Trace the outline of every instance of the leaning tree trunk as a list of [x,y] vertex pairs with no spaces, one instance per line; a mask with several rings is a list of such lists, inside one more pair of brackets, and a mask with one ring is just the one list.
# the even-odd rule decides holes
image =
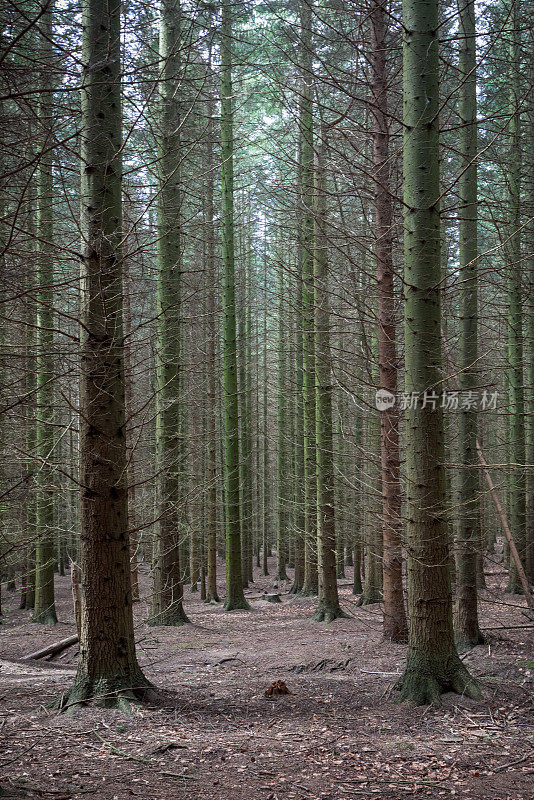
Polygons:
[[[477,300],[477,147],[476,48],[475,11],[474,0],[460,1],[459,14],[461,32],[459,66],[461,80],[459,110],[461,122],[460,133],[460,165],[461,175],[459,184],[460,214],[459,236],[462,296],[460,349],[461,353],[460,390],[464,392],[477,392],[477,327],[478,323]],[[461,410],[459,418],[459,439],[461,469],[459,495],[459,515],[457,543],[455,631],[458,646],[463,650],[484,642],[478,623],[477,596],[477,562],[480,545],[479,478],[477,448],[477,407]]]
[[[441,692],[452,690],[477,698],[481,693],[457,654],[454,641],[445,511],[444,448],[443,419],[439,393],[442,379],[440,286],[439,141],[438,111],[439,101],[438,0],[404,0],[403,12],[404,120],[404,166],[405,326],[406,391],[419,401],[409,405],[406,415],[407,446],[406,467],[409,628],[409,646],[405,670],[397,685],[401,699],[419,704],[439,703]],[[428,393],[437,393],[436,402],[428,402]]]
[[146,698],[150,687],[136,660],[132,607],[126,474],[127,470],[125,424],[124,369],[124,347],[122,323],[122,262],[121,155],[120,0],[86,0],[83,13],[82,60],[83,64],[81,138],[82,323],[81,330],[80,442],[81,458],[81,528],[83,579],[81,642],[76,680],[61,704],[67,707],[90,701],[107,706],[122,706],[130,700]]
[[37,475],[37,525],[34,621],[54,625],[57,621],[54,594],[54,507],[53,474],[51,465],[54,449],[54,343],[53,282],[54,276],[53,253],[53,186],[52,163],[53,120],[52,71],[48,65],[53,57],[52,37],[53,33],[52,4],[49,4],[40,20],[40,28],[42,37],[40,58],[46,66],[41,72],[38,114],[39,134],[43,149],[37,173],[37,270],[38,288],[37,323],[37,404],[36,449],[39,460]]
[[315,222],[314,245],[315,325],[316,419],[317,475],[318,535],[318,560],[319,570],[318,603],[314,616],[314,620],[330,622],[337,618],[347,616],[340,607],[337,583],[335,513],[335,490],[332,415],[332,364],[330,344],[330,317],[328,268],[326,188],[324,156],[325,152],[325,133],[322,129],[317,146],[315,172]]
[[180,0],[162,0],[159,43],[161,64],[159,120],[159,173],[157,257],[158,263],[158,344],[156,356],[157,390],[156,446],[157,458],[157,537],[152,608],[150,623],[156,625],[179,626],[189,621],[183,609],[183,591],[180,567],[180,544],[185,534],[183,501],[184,493],[182,484],[184,452],[182,436],[181,379],[180,369],[181,349],[180,305],[181,283],[181,218],[179,94],[182,81],[180,19]]
[[[375,250],[377,269],[378,307],[378,340],[380,388],[387,391],[395,397],[397,392],[397,369],[394,279],[392,245],[392,205],[390,183],[387,56],[387,14],[380,0],[373,0],[370,18],[371,27],[373,116],[374,120],[373,141],[375,221]],[[384,638],[396,642],[402,642],[407,640],[407,624],[404,603],[402,573],[401,519],[401,504],[398,418],[398,407],[394,404],[380,412],[382,519],[383,557],[382,561],[384,614],[383,619]]]
[[232,32],[232,6],[229,0],[223,0],[221,31],[221,104],[222,208],[223,318],[223,374],[224,396],[224,461],[225,483],[226,557],[226,593],[225,610],[250,608],[244,596],[241,569],[241,519],[239,473],[239,422],[237,372],[234,234],[233,145]]

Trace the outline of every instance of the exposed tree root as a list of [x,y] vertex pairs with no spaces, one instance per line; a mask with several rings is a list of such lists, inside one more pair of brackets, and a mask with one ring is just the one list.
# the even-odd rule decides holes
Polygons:
[[220,603],[221,602],[219,597],[217,595],[213,596],[207,596],[205,600],[203,601],[207,604],[212,605],[216,605]]
[[478,645],[482,645],[486,643],[486,638],[479,628],[476,632],[469,636],[464,634],[456,636],[456,644],[458,652],[463,653],[467,652]]
[[56,613],[54,609],[49,608],[37,614],[33,613],[32,622],[38,623],[51,626],[56,625],[58,621]]
[[382,602],[382,598],[381,594],[377,592],[371,593],[362,593],[358,601],[357,602],[357,606],[361,607],[364,606],[371,605]]
[[410,702],[416,705],[441,705],[441,695],[446,692],[451,691],[475,700],[480,699],[481,693],[478,684],[472,677],[456,653],[441,657],[430,657],[411,652],[408,656],[407,663],[404,673],[394,687],[399,691],[398,702]]
[[152,626],[174,626],[178,627],[186,624],[190,624],[190,621],[185,612],[181,603],[179,603],[160,612],[155,614],[148,619],[148,624]]
[[349,618],[349,615],[338,605],[328,605],[324,602],[320,602],[313,616],[313,620],[317,622],[324,622],[329,623],[338,618]]
[[123,677],[91,679],[85,675],[78,676],[70,690],[59,699],[57,706],[61,712],[71,713],[84,706],[91,705],[104,708],[116,708],[128,714],[133,706],[156,701],[158,695],[157,690],[144,676],[139,669],[136,674],[129,680]]
[[404,625],[399,627],[394,627],[390,629],[384,631],[384,640],[394,643],[405,644],[408,642],[408,630]]
[[317,596],[318,592],[318,590],[313,588],[308,587],[307,588],[305,584],[300,591],[299,594],[302,597],[310,597]]
[[251,607],[245,598],[241,599],[227,599],[224,605],[224,611],[243,610],[251,610]]

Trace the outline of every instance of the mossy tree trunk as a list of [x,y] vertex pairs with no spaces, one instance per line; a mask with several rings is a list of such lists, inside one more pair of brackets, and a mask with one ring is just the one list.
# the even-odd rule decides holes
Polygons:
[[130,701],[146,698],[151,688],[136,660],[133,622],[128,531],[128,511],[124,381],[124,351],[122,309],[121,109],[120,50],[120,3],[116,0],[86,0],[83,11],[82,59],[83,65],[81,135],[82,321],[81,334],[80,442],[81,456],[81,530],[83,573],[83,602],[79,662],[74,685],[62,701],[64,708],[91,701],[106,706],[122,706]]
[[[268,576],[268,546],[272,535],[271,526],[271,478],[269,471],[270,459],[269,455],[268,406],[268,375],[269,375],[267,338],[268,334],[268,274],[266,253],[264,253],[264,271],[263,294],[264,309],[263,330],[264,341],[263,346],[263,423],[262,440],[263,470],[262,481],[263,485],[262,496],[262,570],[264,576]],[[266,247],[266,241],[263,246]]]
[[305,512],[304,495],[305,467],[303,389],[303,349],[302,326],[302,282],[300,270],[301,261],[299,257],[297,266],[296,295],[295,301],[296,315],[295,356],[295,414],[294,461],[294,505],[295,509],[294,518],[294,559],[295,567],[293,583],[290,590],[293,595],[301,592],[304,586],[305,570]]
[[182,435],[183,423],[181,365],[181,330],[180,317],[182,256],[181,251],[180,101],[179,96],[183,74],[180,50],[182,45],[180,0],[161,0],[159,47],[161,69],[159,92],[158,166],[159,172],[157,260],[158,267],[156,375],[157,379],[156,453],[157,467],[157,541],[151,617],[150,622],[155,625],[181,625],[189,621],[183,609],[183,593],[181,569],[180,546],[185,535],[184,512],[183,462],[185,457]]
[[301,71],[299,124],[300,144],[301,242],[302,306],[303,385],[305,477],[304,483],[305,531],[305,571],[302,595],[315,595],[318,591],[317,545],[317,511],[315,371],[314,296],[313,255],[313,201],[314,195],[313,132],[313,57],[312,26],[313,22],[312,5],[305,0],[300,3],[300,24],[301,30],[300,53]]
[[[476,49],[475,9],[474,0],[459,3],[460,39],[459,70],[461,83],[460,87],[459,110],[461,123],[460,132],[460,180],[459,184],[460,206],[459,236],[462,297],[460,344],[460,391],[477,393],[478,310],[477,269],[477,140]],[[478,623],[477,596],[477,561],[480,548],[479,472],[476,446],[477,436],[477,406],[472,409],[461,409],[459,417],[459,442],[461,467],[459,493],[459,516],[457,541],[455,630],[458,647],[464,650],[484,642]]]
[[[525,481],[525,429],[524,408],[522,282],[521,237],[521,134],[520,106],[522,90],[520,76],[519,3],[513,1],[508,19],[505,32],[507,38],[509,62],[509,143],[507,169],[509,228],[505,251],[508,289],[508,381],[509,427],[509,523],[521,562],[525,565],[526,504]],[[513,558],[510,557],[508,591],[512,593],[521,593],[522,589]]]
[[287,411],[287,359],[286,346],[288,335],[285,322],[285,306],[284,297],[286,289],[286,284],[284,272],[285,265],[282,259],[279,264],[278,291],[278,372],[277,407],[277,538],[276,542],[277,554],[277,564],[275,580],[280,581],[289,581],[286,569],[288,545],[288,536],[290,519],[289,506],[288,433],[289,421]]
[[[439,143],[438,107],[439,103],[438,0],[404,0],[403,9],[404,162],[405,344],[406,391],[415,393],[418,403],[406,411],[407,448],[406,453],[406,502],[408,569],[409,645],[405,670],[397,685],[400,699],[420,704],[439,703],[442,692],[451,690],[477,698],[481,693],[457,654],[454,640],[445,513],[444,448],[443,419],[439,396],[442,377],[440,288]],[[424,392],[438,393],[437,403],[424,402]]]
[[[525,342],[526,350],[525,358],[526,372],[525,380],[526,392],[526,464],[534,465],[534,93],[531,89],[528,119],[528,131],[527,136],[528,156],[525,160],[528,169],[526,177],[527,181],[526,194],[527,206],[526,213],[529,223],[526,228],[526,252],[528,256],[526,262],[526,290],[527,294]],[[534,469],[531,465],[526,474],[526,513],[527,519],[526,542],[526,572],[530,582],[534,584]],[[530,85],[534,87],[534,30],[531,26],[528,45],[529,61],[529,75]]]
[[124,328],[125,336],[124,351],[125,385],[125,404],[127,423],[128,482],[129,537],[131,550],[130,554],[131,572],[132,595],[133,603],[140,600],[139,588],[138,549],[138,519],[136,503],[136,491],[137,487],[136,468],[135,437],[131,422],[134,413],[133,402],[133,396],[132,363],[131,359],[132,347],[131,284],[130,271],[126,259],[124,263],[123,287],[124,301]]
[[232,6],[229,0],[223,0],[221,30],[221,94],[222,220],[223,308],[223,374],[224,396],[224,453],[226,552],[226,593],[225,610],[249,609],[243,590],[241,564],[241,518],[239,472],[239,413],[237,375],[234,228],[234,169],[232,59],[233,38],[232,27]]

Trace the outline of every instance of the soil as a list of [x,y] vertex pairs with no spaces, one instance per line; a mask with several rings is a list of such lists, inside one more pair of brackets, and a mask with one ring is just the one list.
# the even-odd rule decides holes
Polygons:
[[[312,621],[315,599],[295,597],[280,585],[281,605],[260,598],[264,591],[273,592],[273,579],[257,573],[249,591],[253,611],[225,612],[221,606],[203,605],[198,594],[186,589],[184,605],[193,624],[178,628],[155,628],[146,626],[147,604],[143,599],[135,608],[139,659],[148,677],[165,692],[159,706],[133,708],[131,714],[88,707],[69,717],[48,706],[68,688],[75,674],[76,646],[52,661],[21,661],[22,656],[76,632],[68,578],[57,578],[58,625],[51,629],[30,622],[30,612],[17,610],[18,594],[4,594],[5,620],[1,626],[0,719],[0,796],[70,799],[219,800],[343,800],[353,797],[384,799],[456,797],[483,800],[534,800],[534,629],[529,627],[523,599],[504,594],[505,574],[496,569],[487,577],[491,588],[481,592],[481,620],[489,641],[465,655],[465,663],[482,684],[483,700],[477,703],[454,694],[444,695],[442,708],[417,708],[396,704],[393,684],[403,665],[407,648],[382,641],[380,605],[358,608],[351,593],[351,571],[339,582],[343,609],[353,616],[326,625]],[[291,694],[264,696],[274,681],[284,681]],[[146,596],[150,587],[146,573],[141,581]]]

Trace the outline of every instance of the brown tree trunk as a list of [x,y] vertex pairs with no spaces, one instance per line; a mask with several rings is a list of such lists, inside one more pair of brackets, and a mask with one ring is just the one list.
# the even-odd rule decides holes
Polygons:
[[121,180],[121,145],[120,0],[87,0],[83,16],[83,66],[81,140],[82,183],[81,190],[82,266],[81,386],[80,390],[81,512],[82,563],[84,572],[81,638],[77,676],[73,686],[62,702],[63,708],[90,701],[107,706],[123,706],[131,700],[145,698],[150,685],[138,665],[135,650],[130,575],[124,385],[124,348],[122,324],[122,262],[120,245],[122,237]]
[[[390,189],[387,58],[387,26],[385,9],[379,0],[372,0],[371,16],[372,80],[373,116],[374,122],[373,141],[375,224],[375,251],[377,270],[378,300],[378,340],[380,388],[395,398],[397,391],[397,361],[395,339],[396,334],[392,252],[392,203]],[[399,473],[398,406],[394,403],[380,412],[381,472],[382,504],[384,637],[395,642],[407,641],[407,624],[403,598],[401,531],[401,495]]]

